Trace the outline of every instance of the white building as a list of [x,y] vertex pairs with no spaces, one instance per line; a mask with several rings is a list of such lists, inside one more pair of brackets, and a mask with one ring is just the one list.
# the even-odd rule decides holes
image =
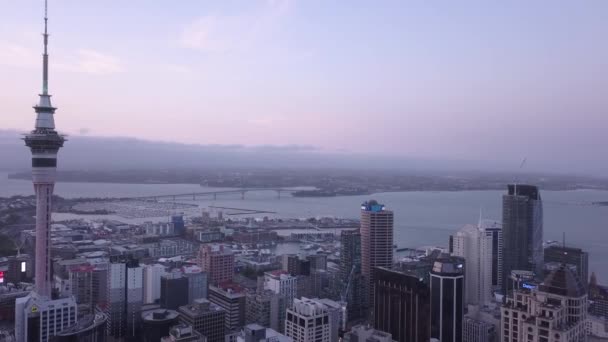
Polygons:
[[597,339],[601,339],[608,340],[608,323],[604,317],[596,316],[592,315],[588,315],[586,323],[586,333],[591,337]]
[[152,265],[143,265],[143,279],[144,303],[147,304],[154,303],[160,299],[160,288],[161,276],[166,275],[165,266],[158,264]]
[[109,266],[107,291],[108,291],[107,299],[108,303],[105,309],[108,318],[107,325],[108,336],[117,339],[126,339],[138,336],[141,326],[141,316],[140,312],[143,304],[144,295],[143,286],[143,269],[136,260],[127,260],[111,262]]
[[286,336],[292,338],[294,342],[331,342],[331,334],[330,313],[326,305],[314,300],[303,297],[302,299],[294,299],[293,307],[286,310],[285,331]]
[[49,342],[51,338],[64,329],[76,323],[77,313],[77,306],[75,300],[71,297],[52,300],[32,292],[29,296],[17,298],[15,304],[15,336],[17,341],[32,341]]
[[586,341],[587,333],[586,329],[587,315],[587,296],[585,288],[576,274],[565,265],[557,270],[551,272],[540,286],[530,289],[523,288],[514,290],[507,298],[506,304],[501,309],[501,325],[500,341],[549,342],[581,342]]
[[351,330],[344,335],[344,341],[347,342],[369,341],[378,342],[393,342],[392,334],[377,330],[368,325],[356,325],[351,328]]
[[249,324],[244,327],[242,332],[239,335],[236,340],[238,342],[292,342],[294,340],[270,328],[267,328],[258,324]]
[[468,304],[479,305],[483,305],[493,300],[493,290],[499,287],[502,282],[502,231],[500,227],[500,223],[493,221],[482,221],[477,225],[466,225],[454,235],[451,238],[451,249],[452,255],[465,258],[465,302]]
[[278,271],[266,272],[264,275],[264,289],[269,290],[277,294],[282,294],[285,298],[287,307],[292,307],[293,301],[296,296],[297,292],[297,278],[284,271]]

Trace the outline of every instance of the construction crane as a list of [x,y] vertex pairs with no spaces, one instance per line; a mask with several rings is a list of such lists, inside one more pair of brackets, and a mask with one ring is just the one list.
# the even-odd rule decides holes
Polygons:
[[352,279],[356,266],[354,263],[353,265],[347,279],[347,282],[345,287],[341,294],[342,320],[342,331],[346,331],[347,317],[347,298],[350,288],[351,282],[352,284]]

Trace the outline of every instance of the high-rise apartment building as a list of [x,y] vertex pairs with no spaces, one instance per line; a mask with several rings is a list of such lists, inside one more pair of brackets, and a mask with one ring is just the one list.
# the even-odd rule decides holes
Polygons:
[[512,184],[508,186],[508,193],[503,198],[503,291],[507,293],[508,278],[512,270],[524,270],[533,271],[537,277],[542,277],[544,264],[543,257],[543,209],[541,197],[538,187],[532,185]]
[[143,304],[143,267],[140,266],[137,260],[131,259],[112,258],[108,270],[107,301],[105,312],[108,318],[107,327],[108,336],[117,339],[131,339],[140,337],[141,319],[141,308]]
[[245,289],[236,284],[230,283],[223,283],[216,285],[211,285],[209,288],[209,301],[224,309],[225,313],[225,328],[227,332],[232,332],[240,329],[245,325],[246,307],[246,296]]
[[160,283],[161,290],[160,303],[161,307],[166,309],[177,310],[178,307],[188,304],[188,291],[189,289],[188,278],[184,276],[180,271],[173,271],[161,276]]
[[331,342],[330,314],[328,308],[322,303],[304,297],[300,299],[294,299],[293,307],[287,309],[286,313],[285,328],[285,335],[293,339],[294,342]]
[[207,272],[209,284],[216,284],[224,282],[230,282],[233,280],[235,261],[233,251],[223,245],[211,244],[207,244],[200,247],[198,258],[199,265],[204,272]]
[[148,304],[157,302],[160,298],[161,294],[161,276],[166,274],[165,266],[158,264],[154,264],[152,265],[144,265],[143,268],[144,284],[144,303]]
[[416,276],[383,268],[376,268],[374,308],[374,328],[391,334],[393,340],[400,342],[428,342],[430,337],[430,295],[428,285]]
[[373,286],[375,278],[373,272],[374,268],[381,267],[391,269],[393,265],[393,212],[385,209],[385,206],[373,200],[361,204],[361,224],[360,228],[361,240],[361,253],[362,275],[364,276],[367,295],[366,298],[368,303],[372,304],[373,296]]
[[436,260],[430,273],[430,301],[431,337],[443,342],[462,342],[462,325],[464,314],[464,304],[465,270],[464,259],[453,256],[443,255]]
[[568,267],[564,265],[551,272],[538,287],[514,289],[507,297],[501,311],[501,324],[500,341],[567,342],[579,342],[586,341],[585,323],[587,312],[587,294],[585,288],[575,272]]
[[466,268],[465,301],[467,304],[482,305],[491,301],[493,296],[493,292],[501,274],[502,261],[501,252],[502,242],[500,224],[492,221],[482,221],[477,225],[466,225],[451,237],[451,249],[452,255],[465,258]]
[[589,279],[588,266],[588,253],[579,248],[563,246],[553,245],[544,249],[544,259],[547,270],[558,267],[562,264],[572,265],[576,268],[576,272],[582,283],[587,287]]
[[198,332],[205,337],[207,342],[224,342],[225,332],[225,310],[215,304],[211,303],[206,299],[197,299],[194,304],[190,304],[179,308],[180,318],[181,322],[192,327]]

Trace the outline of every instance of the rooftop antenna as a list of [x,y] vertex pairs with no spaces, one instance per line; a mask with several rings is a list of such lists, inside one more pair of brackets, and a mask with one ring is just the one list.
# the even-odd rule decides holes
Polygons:
[[482,227],[482,207],[480,204],[479,213],[478,228],[481,229]]
[[47,28],[48,24],[48,0],[45,0],[45,11],[44,20],[45,24],[43,38],[44,36],[44,44],[43,65],[43,95],[48,95],[48,35],[49,37]]

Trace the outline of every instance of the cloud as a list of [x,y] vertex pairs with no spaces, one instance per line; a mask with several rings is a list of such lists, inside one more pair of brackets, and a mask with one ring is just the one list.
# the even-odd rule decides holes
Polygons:
[[[51,67],[60,70],[74,72],[78,72],[96,74],[106,74],[120,72],[125,70],[120,60],[116,57],[93,50],[89,49],[81,49],[74,53],[58,53],[53,55],[51,59]],[[0,41],[0,65],[12,67],[29,68],[41,68],[42,59],[40,52],[24,45],[8,42],[4,42]]]
[[168,72],[183,74],[191,73],[193,70],[189,67],[184,65],[172,64],[165,64],[160,66],[162,68]]
[[245,51],[258,44],[265,38],[272,34],[280,19],[287,13],[290,6],[290,0],[267,0],[262,7],[247,13],[232,15],[213,14],[200,17],[185,27],[182,31],[178,41],[181,47],[215,53]]
[[7,42],[0,42],[0,65],[12,67],[19,67],[28,68],[36,66],[40,67],[41,60],[40,56],[30,49],[21,45],[13,43]]
[[117,57],[109,55],[90,49],[80,49],[74,57],[67,63],[59,63],[55,66],[60,70],[96,74],[107,74],[123,72],[124,68],[121,61]]

